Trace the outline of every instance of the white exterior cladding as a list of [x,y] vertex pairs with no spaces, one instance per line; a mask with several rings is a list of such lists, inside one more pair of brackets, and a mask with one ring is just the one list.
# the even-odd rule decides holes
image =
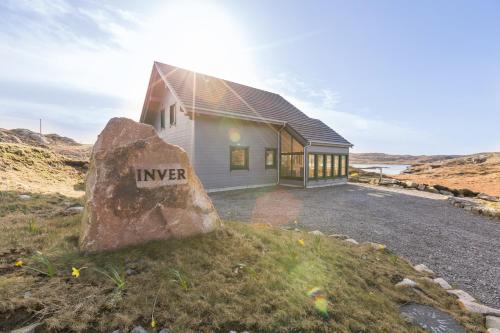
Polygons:
[[[242,188],[271,185],[277,184],[278,180],[277,168],[271,169],[265,169],[265,148],[278,149],[278,130],[272,125],[223,117],[195,116],[195,152],[194,167],[200,179],[206,188],[210,190],[228,188]],[[230,170],[230,146],[240,146],[249,148],[249,170]],[[239,141],[232,141],[229,133],[233,133],[233,140],[239,136]]]
[[[225,117],[198,115],[189,115],[182,111],[175,97],[167,90],[159,109],[165,109],[165,128],[161,129],[161,115],[158,110],[154,116],[152,123],[161,138],[167,142],[182,147],[187,153],[193,165],[198,176],[206,189],[210,191],[227,189],[248,188],[275,185],[278,181],[278,169],[265,169],[265,148],[278,148],[278,130],[276,126],[260,122],[248,121]],[[230,146],[238,146],[249,147],[249,170],[230,170]],[[169,119],[169,109],[172,104],[176,104],[176,124],[171,126]],[[231,141],[230,133],[237,133],[239,140],[235,142]]]

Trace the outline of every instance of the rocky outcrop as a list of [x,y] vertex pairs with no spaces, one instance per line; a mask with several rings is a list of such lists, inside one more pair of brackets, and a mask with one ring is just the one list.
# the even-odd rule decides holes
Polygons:
[[184,150],[177,146],[166,143],[156,133],[152,126],[138,123],[125,118],[112,118],[98,138],[92,152],[86,183],[86,199],[80,248],[89,251],[114,249],[155,239],[180,238],[214,230],[220,222],[216,211],[194,171]]

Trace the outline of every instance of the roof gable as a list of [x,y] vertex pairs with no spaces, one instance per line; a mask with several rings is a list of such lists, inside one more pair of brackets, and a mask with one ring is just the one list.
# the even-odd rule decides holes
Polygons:
[[320,120],[310,118],[278,94],[236,83],[211,76],[202,74],[157,62],[153,65],[185,108],[194,111],[199,110],[228,113],[237,116],[262,118],[286,123],[290,127],[307,141],[319,141],[332,144],[351,145],[349,142]]

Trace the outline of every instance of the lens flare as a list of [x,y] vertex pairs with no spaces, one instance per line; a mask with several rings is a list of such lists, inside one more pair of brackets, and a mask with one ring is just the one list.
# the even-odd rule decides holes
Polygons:
[[241,137],[241,136],[237,129],[233,128],[230,128],[228,133],[230,141],[236,143],[240,141]]

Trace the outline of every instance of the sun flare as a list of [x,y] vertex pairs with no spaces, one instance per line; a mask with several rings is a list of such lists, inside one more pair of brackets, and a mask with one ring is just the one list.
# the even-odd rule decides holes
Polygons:
[[168,63],[191,70],[237,81],[253,82],[253,62],[248,51],[248,47],[245,43],[247,39],[243,31],[235,20],[231,17],[230,13],[215,5],[208,2],[197,2],[193,3],[177,2],[168,5],[158,11],[157,15],[149,22],[148,29],[156,42],[150,43],[152,48],[151,52],[156,60]]

